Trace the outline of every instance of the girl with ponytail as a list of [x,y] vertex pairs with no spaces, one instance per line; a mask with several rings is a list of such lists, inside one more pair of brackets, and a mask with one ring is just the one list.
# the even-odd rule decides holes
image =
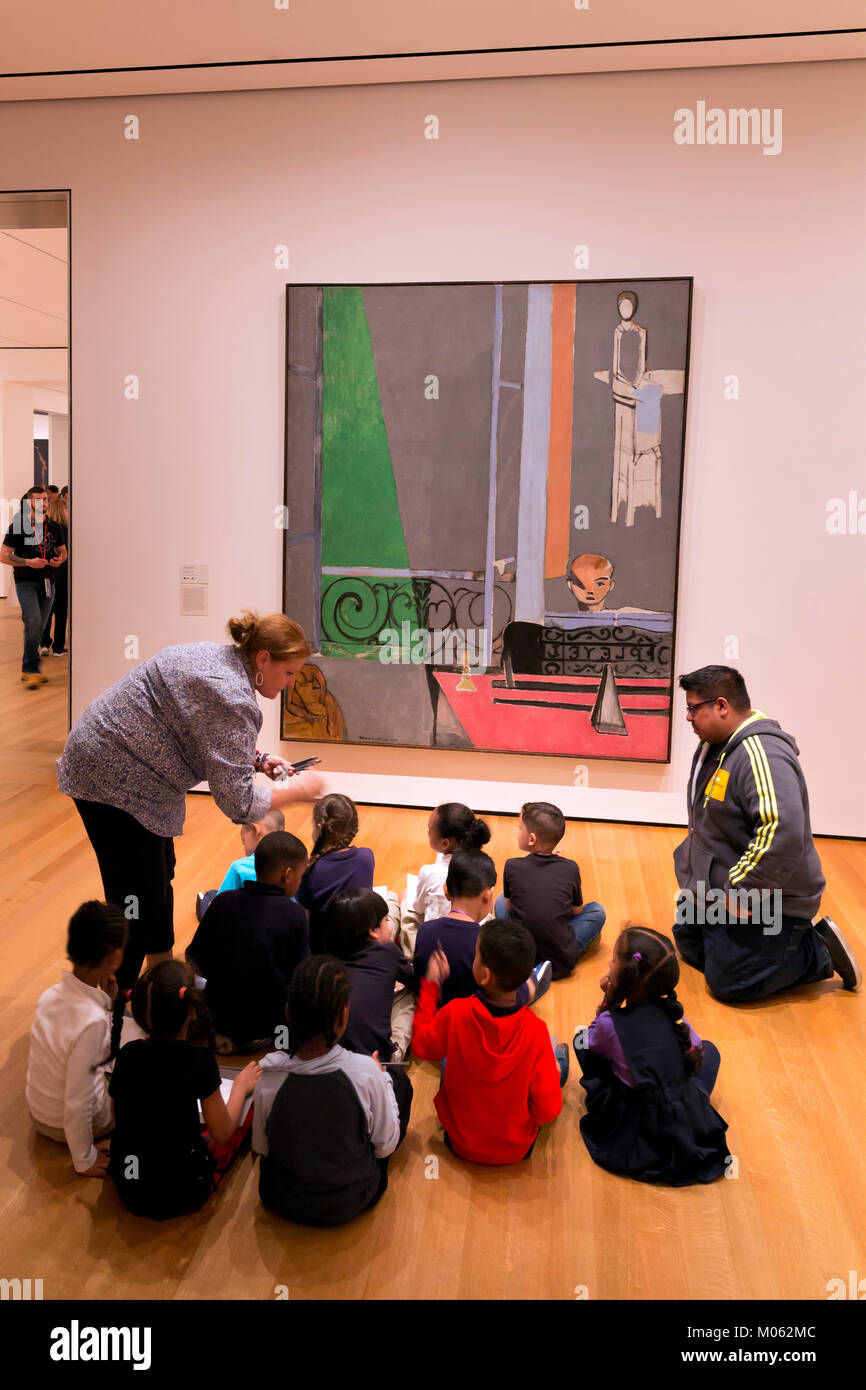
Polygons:
[[[133,1018],[146,1037],[126,1043],[117,1054],[109,1090],[114,1105],[115,1127],[111,1143],[109,1171],[125,1204],[135,1215],[161,1220],[198,1210],[206,1201],[236,1151],[252,1120],[249,1115],[241,1125],[242,1110],[261,1073],[255,1061],[236,1074],[227,1102],[220,1091],[221,1077],[211,1048],[212,1029],[203,994],[195,987],[193,971],[182,961],[174,960],[158,964],[138,979],[129,994]],[[199,1101],[207,1129],[201,1128]]]
[[607,974],[602,981],[603,998],[592,1024],[576,1033],[574,1047],[587,1096],[580,1129],[591,1156],[601,1167],[646,1182],[660,1182],[677,1187],[712,1181],[725,1173],[729,1155],[725,1137],[727,1126],[709,1102],[721,1059],[712,1042],[702,1041],[686,1021],[676,993],[680,970],[673,944],[664,934],[628,922],[615,943]]
[[428,819],[428,841],[436,856],[435,863],[422,866],[417,877],[417,885],[411,907],[407,904],[403,919],[404,934],[412,925],[416,929],[422,922],[448,916],[451,903],[443,891],[454,849],[471,850],[482,850],[492,836],[487,824],[462,803],[443,803],[432,811]]

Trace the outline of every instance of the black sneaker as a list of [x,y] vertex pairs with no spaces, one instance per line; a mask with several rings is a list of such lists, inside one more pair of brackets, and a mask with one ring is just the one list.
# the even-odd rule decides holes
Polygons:
[[854,991],[859,990],[862,984],[862,973],[853,951],[837,924],[827,916],[814,923],[814,928],[828,949],[835,972],[841,977],[844,988]]

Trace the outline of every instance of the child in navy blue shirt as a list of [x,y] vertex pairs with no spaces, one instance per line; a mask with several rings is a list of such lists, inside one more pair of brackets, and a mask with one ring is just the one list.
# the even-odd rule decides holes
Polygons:
[[702,1041],[685,1020],[676,993],[680,970],[673,943],[659,932],[628,924],[616,941],[607,976],[600,982],[605,995],[592,1024],[576,1033],[573,1046],[583,1074],[581,1084],[587,1093],[586,1111],[579,1124],[591,1157],[603,1168],[645,1182],[660,1182],[677,1187],[710,1182],[724,1174],[729,1155],[725,1137],[727,1125],[709,1102],[720,1064],[719,1052],[711,1042]]
[[[383,1063],[403,1059],[411,1038],[414,1010],[413,965],[393,942],[392,928],[388,916],[388,905],[380,895],[369,889],[348,888],[333,896],[327,910],[326,949],[344,963],[350,979],[352,1004],[347,1027],[341,1041],[343,1048],[369,1055],[376,1052]],[[404,987],[395,994],[397,984]]]
[[[448,915],[428,921],[418,928],[414,959],[416,984],[419,989],[426,976],[430,959],[437,949],[443,951],[448,961],[449,973],[441,986],[440,1007],[454,999],[476,994],[477,987],[473,971],[477,941],[482,920],[489,915],[495,897],[496,871],[492,858],[482,851],[454,850],[445,883],[445,892],[452,907]],[[517,989],[517,1003],[521,1006],[540,998],[549,986],[551,977],[550,962],[544,961],[530,976],[527,982]]]
[[307,912],[292,899],[307,865],[305,845],[291,833],[277,831],[264,836],[254,848],[256,879],[244,881],[239,888],[220,893],[208,908],[186,953],[187,959],[205,979],[205,995],[217,1035],[217,1052],[247,1051],[273,1044],[274,1029],[283,1026],[286,994],[295,966],[309,954]]
[[313,825],[315,840],[307,869],[295,898],[309,912],[310,930],[310,949],[312,954],[321,953],[324,949],[326,923],[325,916],[329,902],[335,893],[349,887],[373,888],[374,856],[371,849],[352,845],[358,830],[357,808],[349,797],[333,792],[319,799],[313,807]]

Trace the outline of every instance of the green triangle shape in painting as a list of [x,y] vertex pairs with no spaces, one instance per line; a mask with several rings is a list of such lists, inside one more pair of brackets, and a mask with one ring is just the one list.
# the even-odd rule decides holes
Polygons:
[[402,523],[369,326],[361,287],[330,286],[323,290],[322,474],[322,565],[329,567],[368,567],[375,571],[408,568],[408,554]]

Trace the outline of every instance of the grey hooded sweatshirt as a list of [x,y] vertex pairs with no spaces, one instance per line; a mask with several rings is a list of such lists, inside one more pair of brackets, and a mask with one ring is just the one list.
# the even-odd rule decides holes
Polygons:
[[689,834],[673,853],[678,886],[696,893],[698,884],[724,890],[781,890],[783,916],[811,920],[818,911],[825,882],[810,826],[808,796],[794,738],[764,714],[755,710],[723,745],[701,744],[694,756],[689,782]]

